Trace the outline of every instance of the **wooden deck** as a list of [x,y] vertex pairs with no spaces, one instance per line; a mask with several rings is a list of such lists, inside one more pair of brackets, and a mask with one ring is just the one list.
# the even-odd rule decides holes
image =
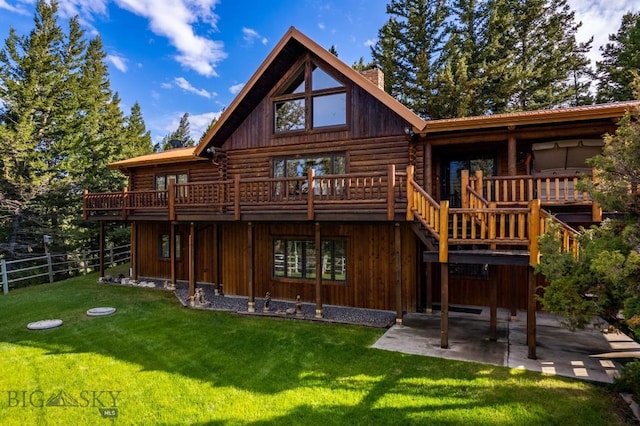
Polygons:
[[175,184],[171,179],[167,190],[131,191],[92,194],[85,192],[83,202],[85,219],[107,221],[145,220],[150,221],[293,221],[408,221],[418,223],[425,234],[421,239],[434,241],[440,263],[450,262],[450,255],[460,259],[461,251],[493,252],[489,263],[495,263],[495,259],[513,254],[513,259],[502,264],[520,263],[521,253],[529,253],[529,265],[538,263],[538,239],[555,221],[556,231],[563,242],[563,250],[578,254],[577,232],[548,213],[542,207],[579,204],[592,207],[593,212],[599,211],[587,194],[577,190],[578,176],[535,177],[531,176],[484,177],[478,172],[471,178],[466,170],[462,175],[462,208],[450,208],[448,201],[437,201],[414,180],[414,167],[409,165],[406,172],[397,172],[394,166],[388,166],[386,173],[349,174],[316,176],[311,168],[305,177],[257,179],[235,175],[232,180]]

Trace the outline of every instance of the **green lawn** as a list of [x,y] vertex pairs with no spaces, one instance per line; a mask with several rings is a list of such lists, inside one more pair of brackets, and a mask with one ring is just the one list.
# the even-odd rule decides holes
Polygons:
[[[186,309],[170,294],[159,290],[95,284],[96,274],[57,283],[16,290],[0,298],[0,425],[57,424],[279,424],[337,425],[428,424],[606,425],[631,423],[616,395],[602,386],[518,370],[393,353],[368,348],[384,331],[361,327],[268,318],[242,317],[227,313]],[[58,317],[64,321],[63,327],[45,331],[27,331],[27,322]],[[87,317],[84,311],[97,306],[114,306],[118,311],[110,317]],[[57,406],[46,406],[50,397]]]

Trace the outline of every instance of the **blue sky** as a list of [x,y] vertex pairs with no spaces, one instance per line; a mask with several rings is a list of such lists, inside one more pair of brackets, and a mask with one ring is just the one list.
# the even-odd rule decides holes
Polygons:
[[[289,1],[267,0],[59,0],[61,23],[65,29],[67,16],[79,15],[88,36],[100,35],[107,55],[112,89],[121,95],[123,111],[128,114],[134,102],[140,102],[145,122],[155,142],[176,128],[184,112],[189,112],[193,139],[197,141],[208,124],[231,101],[290,26],[294,26],[326,48],[335,45],[340,59],[350,65],[361,57],[370,60],[370,45],[376,41],[378,29],[386,22],[386,0],[297,0]],[[583,26],[579,35],[584,40],[593,35],[595,47],[606,43],[608,34],[618,31],[622,14],[629,10],[639,11],[637,0],[568,0]],[[0,36],[3,46],[10,26],[23,36],[32,29],[35,0],[0,0]],[[597,47],[592,53],[593,60],[598,56]]]

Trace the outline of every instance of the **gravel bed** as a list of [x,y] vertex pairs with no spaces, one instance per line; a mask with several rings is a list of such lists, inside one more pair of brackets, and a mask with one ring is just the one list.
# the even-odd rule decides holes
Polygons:
[[[377,310],[327,305],[323,305],[323,319],[315,318],[315,304],[303,302],[301,305],[302,315],[297,315],[290,311],[295,310],[295,302],[291,301],[271,300],[268,311],[264,311],[265,299],[255,297],[255,313],[247,312],[248,298],[239,296],[215,295],[213,285],[199,285],[203,290],[206,304],[194,307],[200,309],[236,312],[243,315],[268,316],[276,316],[289,318],[360,325],[383,328],[388,327],[394,324],[396,315],[394,311]],[[178,283],[175,293],[183,305],[187,307],[191,306],[188,296],[188,286],[183,283]]]

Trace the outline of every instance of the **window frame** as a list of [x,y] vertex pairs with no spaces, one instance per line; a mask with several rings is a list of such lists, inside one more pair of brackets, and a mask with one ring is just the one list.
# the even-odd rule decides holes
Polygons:
[[[297,236],[291,237],[273,236],[271,240],[271,271],[272,279],[276,281],[287,282],[315,282],[316,278],[315,270],[315,240],[307,236]],[[329,237],[321,239],[321,247],[328,243],[331,244],[329,250],[331,252],[329,263],[331,270],[329,273],[329,278],[325,278],[326,274],[323,266],[321,282],[324,284],[347,285],[348,279],[348,252],[347,254],[348,241],[346,237]],[[287,258],[293,255],[288,250],[291,243],[300,245],[301,258],[299,263],[293,264],[287,263]],[[335,265],[337,264],[335,255],[338,251],[336,243],[341,243],[344,256],[341,256],[342,262],[342,270],[341,275],[337,273]],[[278,243],[284,246],[284,253],[278,253],[276,249]],[[277,266],[277,262],[282,262],[282,273],[278,275]],[[308,271],[309,260],[312,260],[314,267],[313,271]],[[300,272],[292,273],[288,271],[293,267],[299,267]],[[279,254],[285,257],[280,261],[275,257]],[[312,255],[308,254],[308,250],[312,250]],[[336,278],[340,276],[344,277],[342,279]],[[314,246],[312,249],[308,246]]]
[[[350,118],[350,93],[349,86],[340,78],[326,68],[330,68],[319,60],[307,56],[298,67],[295,73],[285,80],[280,89],[271,99],[271,114],[272,136],[278,136],[289,135],[297,133],[307,133],[347,129]],[[315,126],[314,119],[314,99],[325,96],[336,95],[339,94],[345,94],[344,115],[344,123],[326,125],[324,126]],[[304,105],[304,123],[303,128],[287,130],[278,130],[276,115],[278,110],[275,106],[286,101],[302,100]],[[313,90],[312,85],[312,76],[314,69],[319,69],[341,85],[340,86]],[[303,75],[304,91],[294,91],[290,93],[286,93],[301,75]]]
[[[171,260],[170,243],[170,233],[163,232],[159,234],[158,243],[158,259],[165,261]],[[182,249],[181,245],[182,241],[181,234],[177,233],[175,235],[175,242],[176,260],[181,260],[181,253]],[[166,254],[164,253],[166,248]]]

